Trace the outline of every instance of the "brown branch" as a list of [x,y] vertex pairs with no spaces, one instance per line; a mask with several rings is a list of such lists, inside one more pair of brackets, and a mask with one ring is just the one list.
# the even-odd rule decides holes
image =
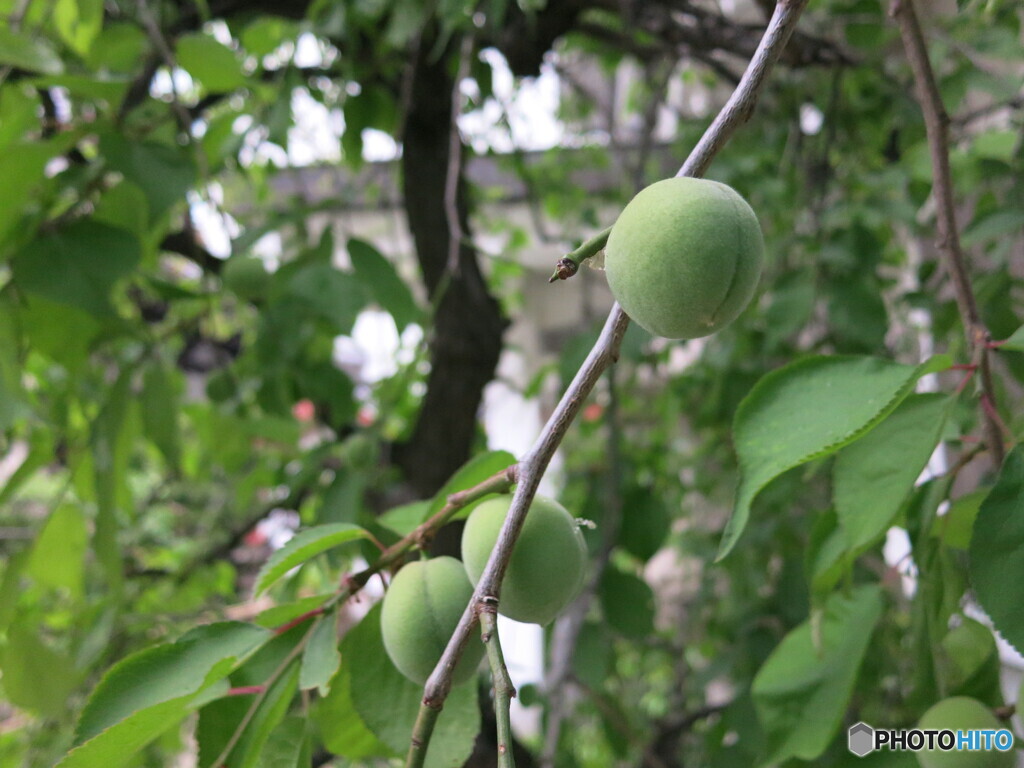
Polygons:
[[[953,285],[958,308],[973,362],[978,368],[982,402],[995,403],[994,388],[987,345],[991,340],[991,336],[980,315],[968,273],[965,255],[961,246],[955,212],[955,203],[949,157],[948,128],[950,120],[944,107],[929,58],[926,44],[912,0],[893,0],[889,13],[897,23],[916,86],[916,94],[923,114],[933,171],[933,194],[936,205],[937,246]],[[982,407],[983,431],[995,467],[1001,466],[1005,451],[998,421],[989,410]]]
[[[479,607],[500,598],[500,587],[512,550],[540,481],[554,453],[596,382],[605,370],[616,361],[629,318],[616,302],[597,341],[544,427],[535,444],[519,464],[517,488],[494,549],[477,585],[472,598],[437,665],[426,683],[422,709],[441,707],[451,688],[454,667],[478,620]],[[738,87],[681,168],[680,175],[700,175],[727,140],[750,115],[772,67],[792,32],[808,0],[780,0],[763,38]]]
[[994,102],[985,106],[969,111],[951,118],[951,126],[957,129],[962,129],[974,121],[1004,110],[1016,110],[1024,108],[1024,96],[1019,95],[1003,100]]

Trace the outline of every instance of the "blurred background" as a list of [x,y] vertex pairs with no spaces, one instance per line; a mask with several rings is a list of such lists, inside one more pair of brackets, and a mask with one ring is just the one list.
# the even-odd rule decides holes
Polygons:
[[[321,556],[256,600],[252,583],[267,557],[302,526],[359,523],[386,545],[406,533],[467,461],[495,472],[526,452],[596,338],[613,300],[599,267],[548,285],[556,260],[613,220],[636,190],[674,174],[737,83],[774,7],[769,1],[561,0],[507,2],[158,0],[0,0],[0,765],[51,766],[71,747],[77,718],[104,670],[130,653],[220,618],[278,624],[373,558],[373,546]],[[766,373],[808,354],[867,355],[914,365],[938,351],[970,363],[952,290],[936,249],[932,167],[906,56],[885,5],[865,0],[812,1],[752,115],[706,174],[737,189],[759,214],[768,252],[756,300],[733,325],[707,340],[668,341],[631,326],[618,363],[589,397],[541,486],[587,524],[595,575],[577,604],[551,628],[504,624],[505,651],[520,692],[514,717],[523,766],[844,764],[847,725],[910,726],[936,698],[960,691],[997,708],[1014,703],[1024,662],[990,631],[965,579],[970,524],[997,470],[979,446],[974,386],[961,370],[927,378],[920,388],[952,394],[965,387],[926,470],[870,545],[844,561],[823,563],[822,546],[836,526],[828,459],[784,473],[758,499],[747,532],[728,559],[712,564],[738,481],[731,431],[738,404]],[[1023,12],[1013,0],[918,1],[949,124],[950,153],[963,244],[983,317],[995,340],[1012,336],[1024,317]],[[866,631],[854,668],[822,674],[831,704],[754,701],[751,682],[784,637],[818,622],[833,596],[868,582],[885,588],[885,612]],[[388,765],[388,749],[360,754],[304,694],[314,714],[313,764]],[[204,766],[192,716],[132,757],[130,765]],[[1020,432],[1024,356],[1012,350],[999,355],[996,407],[1012,441]],[[917,515],[949,515],[968,533],[924,546],[909,535]],[[469,765],[493,765],[493,717],[482,689],[483,730]],[[382,591],[379,580],[341,610],[340,630],[356,623]],[[457,552],[457,523],[433,542],[433,552]]]

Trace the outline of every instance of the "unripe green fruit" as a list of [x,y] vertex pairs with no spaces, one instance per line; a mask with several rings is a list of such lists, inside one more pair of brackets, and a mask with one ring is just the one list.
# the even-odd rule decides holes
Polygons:
[[[586,546],[575,520],[569,512],[556,501],[542,496],[536,496],[528,512],[502,582],[498,612],[509,618],[528,623],[547,624],[574,598],[582,585],[585,572],[587,556]],[[464,565],[472,583],[477,584],[485,568],[511,504],[511,496],[499,496],[481,503],[470,515],[464,528],[461,547]]]
[[[472,596],[473,589],[460,562],[453,557],[438,557],[428,560],[407,563],[395,576],[383,600],[381,619],[382,638],[388,656],[402,674],[417,684],[424,684],[439,660]],[[485,650],[478,633],[473,633],[454,671],[453,681],[455,685],[468,681],[474,674]]]
[[732,322],[749,303],[760,275],[764,250],[762,234],[754,211],[735,190],[719,182],[683,177],[659,181],[639,192],[622,212],[612,229],[605,250],[605,268],[610,290],[628,315],[651,333],[669,338],[696,338],[710,335]]
[[[924,713],[919,723],[919,729],[950,730],[999,730],[1005,727],[985,705],[975,699],[961,696],[941,700]],[[1013,768],[1016,759],[1014,750],[999,751],[994,748],[986,751],[954,751],[926,750],[916,753],[919,764],[924,768]]]

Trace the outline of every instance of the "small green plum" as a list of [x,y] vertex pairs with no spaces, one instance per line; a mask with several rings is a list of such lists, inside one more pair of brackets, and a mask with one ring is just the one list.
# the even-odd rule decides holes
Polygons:
[[[427,560],[410,562],[400,569],[392,581],[383,601],[381,617],[381,631],[386,652],[397,669],[416,684],[424,684],[439,660],[472,596],[473,589],[461,563],[454,558],[444,556]],[[461,684],[472,678],[486,649],[477,632],[473,634],[454,670],[453,684]]]
[[[498,612],[517,621],[544,625],[551,622],[577,594],[585,577],[587,556],[586,545],[575,519],[562,505],[552,499],[538,495],[531,504],[502,582]],[[462,555],[466,570],[473,583],[477,583],[485,568],[511,504],[511,496],[499,496],[483,502],[474,509],[467,520],[462,537]]]
[[750,302],[761,272],[764,250],[763,236],[756,216],[745,200],[731,187],[714,181],[679,176],[657,182],[640,191],[624,209],[613,226],[605,250],[605,268],[610,290],[628,315],[652,334],[675,339],[691,339],[713,334],[733,321]]

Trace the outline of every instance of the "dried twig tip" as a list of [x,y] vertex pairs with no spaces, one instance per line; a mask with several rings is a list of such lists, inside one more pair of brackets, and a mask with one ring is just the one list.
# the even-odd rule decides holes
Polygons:
[[552,283],[558,280],[565,280],[573,276],[578,272],[579,266],[575,261],[567,257],[562,257],[557,263],[553,274],[548,282]]

